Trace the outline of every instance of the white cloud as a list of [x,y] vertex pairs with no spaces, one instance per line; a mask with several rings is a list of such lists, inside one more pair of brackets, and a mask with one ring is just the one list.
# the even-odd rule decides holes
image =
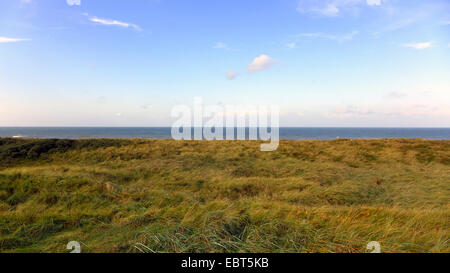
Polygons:
[[80,6],[81,4],[81,0],[66,0],[66,3],[71,6],[75,5]]
[[409,19],[401,20],[397,21],[386,26],[382,28],[378,31],[374,33],[375,36],[379,36],[381,34],[388,32],[396,31],[404,28],[407,27],[416,22],[417,19],[415,18],[407,18]]
[[339,42],[343,42],[351,40],[355,37],[354,36],[358,35],[360,33],[359,32],[355,30],[351,32],[346,34],[341,35],[337,35],[324,33],[303,33],[297,36],[303,37],[316,38],[318,38],[332,40],[338,41]]
[[218,42],[212,47],[215,49],[220,49],[229,50],[229,49],[228,45],[222,42]]
[[239,76],[239,75],[232,69],[226,73],[226,77],[228,80],[232,80]]
[[379,6],[382,4],[382,0],[323,0],[317,1],[319,0],[299,0],[298,2],[297,11],[301,13],[309,13],[314,14],[331,17],[339,15],[343,10],[349,10],[356,7],[365,5],[374,6]]
[[251,72],[256,72],[264,70],[270,68],[276,61],[268,56],[263,54],[258,57],[256,57],[253,61],[248,67],[248,71]]
[[404,44],[405,48],[406,47],[417,49],[419,50],[428,48],[432,46],[432,42],[424,42],[420,43],[412,43]]
[[404,93],[399,92],[395,91],[391,92],[386,96],[390,98],[396,98],[394,99],[401,98],[408,96]]
[[[134,24],[120,21],[116,20],[108,19],[104,19],[93,16],[92,16],[88,19],[92,22],[104,25],[114,26],[118,26],[126,28],[132,28],[138,31],[139,31],[143,30],[138,26]],[[85,13],[84,15],[88,16],[89,15]]]
[[0,43],[12,43],[14,42],[27,41],[31,39],[14,38],[2,37],[1,37],[0,35]]
[[349,118],[347,117],[359,117],[371,115],[375,114],[375,112],[371,110],[366,109],[362,109],[353,105],[349,105],[349,106],[343,108],[339,108],[330,113],[325,113],[325,116],[328,117]]
[[339,11],[339,10],[334,4],[330,4],[322,8],[316,8],[313,10],[325,16],[334,16],[338,15]]
[[298,2],[297,11],[301,13],[309,13],[321,15],[326,16],[334,16],[338,15],[339,11],[339,9],[334,1],[323,1],[303,0],[299,0]]
[[340,41],[341,42],[349,40],[352,40],[354,36],[358,35],[359,33],[359,32],[355,30],[350,33],[339,36],[338,36],[336,40]]
[[368,0],[366,1],[369,6],[374,6],[374,5],[378,6],[381,5],[381,0]]
[[286,48],[291,49],[297,48],[296,47],[296,43],[294,42],[289,42],[291,43],[286,43]]

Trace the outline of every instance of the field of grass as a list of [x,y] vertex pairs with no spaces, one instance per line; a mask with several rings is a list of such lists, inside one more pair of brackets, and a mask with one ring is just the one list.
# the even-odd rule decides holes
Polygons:
[[259,141],[201,141],[92,139],[88,140],[41,140],[0,138],[0,252],[67,252],[66,245],[69,241],[79,241],[83,252],[365,252],[368,241],[379,241],[382,252],[449,252],[450,206],[450,141],[434,141],[395,139],[383,140],[282,141],[276,152],[259,152]]

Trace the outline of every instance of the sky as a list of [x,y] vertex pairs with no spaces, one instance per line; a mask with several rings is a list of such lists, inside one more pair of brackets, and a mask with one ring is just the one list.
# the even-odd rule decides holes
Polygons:
[[0,5],[0,126],[172,126],[171,108],[180,104],[193,105],[194,97],[202,97],[205,104],[235,105],[256,104],[280,106],[280,126],[393,127],[450,127],[450,1],[446,0],[245,0],[135,0],[131,1],[87,0],[1,0]]

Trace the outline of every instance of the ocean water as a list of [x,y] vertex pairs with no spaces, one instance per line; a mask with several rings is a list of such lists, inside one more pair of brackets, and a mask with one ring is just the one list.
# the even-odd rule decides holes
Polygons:
[[[92,138],[143,138],[166,139],[171,138],[171,127],[0,127],[0,137],[50,138],[69,139]],[[353,139],[362,138],[417,138],[441,140],[450,140],[450,128],[362,128],[322,127],[280,127],[280,139],[292,139],[296,140],[303,139],[316,139],[323,140],[341,138],[349,138]],[[246,135],[248,136],[248,127]]]

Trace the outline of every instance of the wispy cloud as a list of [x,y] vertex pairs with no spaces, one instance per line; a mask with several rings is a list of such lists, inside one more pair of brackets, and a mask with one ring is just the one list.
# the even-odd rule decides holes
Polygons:
[[313,33],[303,33],[297,36],[299,37],[318,38],[323,39],[332,40],[340,42],[343,42],[351,40],[357,35],[359,34],[359,32],[355,30],[351,32],[346,34],[341,35],[337,35],[324,33],[319,32]]
[[66,3],[71,6],[77,5],[78,6],[82,5],[81,4],[81,0],[66,0]]
[[419,50],[429,48],[432,46],[432,42],[422,42],[420,43],[408,43],[403,45],[403,46],[416,49]]
[[329,4],[324,7],[316,8],[311,9],[312,12],[315,12],[325,16],[337,16],[339,12],[339,8],[334,4]]
[[233,70],[235,69],[232,69],[226,73],[226,77],[228,80],[232,80],[239,76],[239,74],[238,74]]
[[0,43],[11,43],[23,41],[28,41],[32,39],[29,39],[17,38],[1,37],[0,35]]
[[384,33],[395,31],[405,28],[416,22],[416,18],[406,18],[408,19],[400,20],[399,20],[388,25],[382,28],[378,31],[374,32],[374,35],[377,36]]
[[225,43],[221,42],[217,42],[213,47],[215,49],[219,49],[228,50],[230,49],[228,45]]
[[330,113],[325,113],[326,118],[327,117],[336,117],[340,118],[359,117],[371,115],[375,114],[377,112],[370,110],[366,109],[362,109],[353,105],[349,105],[349,106],[342,108],[337,109]]
[[398,91],[395,91],[391,92],[388,94],[387,95],[388,98],[395,98],[393,99],[403,98],[407,96],[405,93],[397,92]]
[[382,1],[380,0],[366,0],[366,3],[370,6],[380,6]]
[[249,64],[248,69],[248,71],[252,73],[255,72],[261,71],[269,68],[276,62],[275,60],[266,55],[263,54],[258,57],[255,58],[251,64]]
[[286,48],[291,49],[295,49],[296,47],[296,43],[294,42],[289,42],[291,43],[286,43],[285,46]]
[[107,19],[99,18],[95,16],[90,16],[86,13],[83,15],[88,16],[88,17],[91,22],[97,23],[103,25],[113,26],[117,26],[127,28],[132,28],[138,31],[142,31],[142,29],[137,25],[132,23],[124,22],[112,19]]
[[297,7],[297,11],[301,13],[309,13],[322,15],[327,16],[335,16],[339,13],[339,9],[334,5],[331,3],[323,3],[321,4],[313,1],[305,0],[299,0],[298,3]]
[[318,15],[331,17],[338,16],[341,12],[343,10],[357,7],[358,6],[366,6],[364,5],[373,6],[381,6],[382,2],[387,0],[323,0],[319,1],[315,0],[298,0],[297,11],[303,13],[317,14]]

